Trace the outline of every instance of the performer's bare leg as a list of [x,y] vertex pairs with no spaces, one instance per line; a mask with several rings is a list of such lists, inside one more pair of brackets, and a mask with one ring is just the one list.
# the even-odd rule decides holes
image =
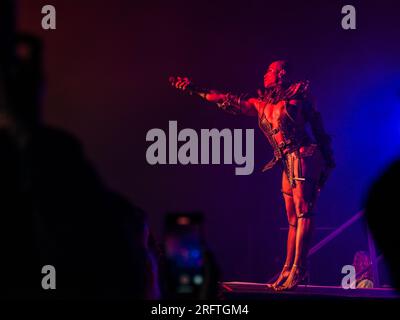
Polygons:
[[306,266],[308,253],[310,248],[314,225],[314,221],[313,212],[318,194],[318,187],[317,182],[321,173],[322,167],[319,154],[315,154],[314,156],[301,159],[302,163],[302,170],[306,179],[305,181],[296,181],[296,187],[293,188],[293,201],[296,209],[297,221],[295,255],[291,271],[284,284],[276,289],[280,290],[288,290],[295,287],[304,279],[307,270]]
[[284,195],[288,219],[288,223],[289,227],[288,229],[287,246],[287,252],[286,256],[285,265],[291,268],[293,261],[295,257],[296,241],[297,219],[297,218],[293,201],[293,197],[285,194]]
[[296,253],[293,265],[297,266],[301,268],[306,268],[307,257],[309,250],[314,229],[314,219],[311,215],[310,217],[303,217],[298,219],[298,224],[296,238]]
[[277,290],[286,290],[291,289],[298,285],[302,281],[303,281],[306,274],[307,268],[306,264],[307,262],[307,257],[310,247],[311,240],[314,226],[314,218],[310,216],[306,217],[302,217],[298,218],[297,230],[296,237],[296,252],[293,265],[290,273],[283,285]]
[[282,179],[282,191],[284,199],[288,222],[289,227],[288,232],[286,250],[286,259],[282,270],[280,274],[275,282],[271,284],[267,284],[268,287],[275,289],[283,284],[286,280],[289,275],[292,268],[293,262],[295,258],[296,242],[297,219],[295,205],[293,199],[292,190],[285,172],[283,172]]

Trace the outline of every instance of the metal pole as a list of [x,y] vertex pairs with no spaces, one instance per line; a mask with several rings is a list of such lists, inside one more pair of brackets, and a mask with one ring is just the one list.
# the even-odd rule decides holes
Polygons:
[[363,213],[363,211],[361,210],[347,221],[323,239],[318,243],[311,248],[309,252],[308,257],[312,256],[315,253],[328,243],[335,238],[350,226],[360,218],[362,217]]
[[368,242],[369,252],[372,268],[372,272],[374,287],[379,288],[380,286],[379,274],[378,267],[378,258],[377,260],[375,245],[374,240],[370,231],[368,227],[367,229]]

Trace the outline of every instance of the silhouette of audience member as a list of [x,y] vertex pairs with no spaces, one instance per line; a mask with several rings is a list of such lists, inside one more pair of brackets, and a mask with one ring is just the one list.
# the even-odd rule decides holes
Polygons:
[[389,268],[394,286],[400,291],[400,250],[399,252],[400,244],[399,230],[400,222],[400,212],[397,200],[399,196],[399,190],[398,186],[400,179],[400,160],[397,160],[387,168],[384,172],[373,184],[367,197],[365,214],[370,229],[378,246],[381,250]]
[[[147,249],[140,237],[146,230],[141,211],[122,197],[111,192],[103,185],[92,166],[86,159],[79,143],[75,138],[62,130],[43,125],[40,120],[40,108],[43,85],[41,43],[37,38],[26,34],[20,34],[15,44],[15,63],[7,71],[4,78],[5,103],[0,110],[0,250],[3,254],[0,269],[1,295],[10,298],[70,298],[74,299],[93,298],[146,298],[148,277],[146,271]],[[56,290],[44,290],[40,284],[44,275],[40,272],[44,265],[53,265],[56,270]]]

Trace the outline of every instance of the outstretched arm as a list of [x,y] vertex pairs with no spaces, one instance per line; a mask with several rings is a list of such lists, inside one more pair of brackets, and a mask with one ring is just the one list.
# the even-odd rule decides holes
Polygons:
[[256,103],[257,99],[249,97],[246,95],[237,95],[230,93],[226,93],[215,90],[201,88],[195,85],[186,77],[170,77],[170,81],[171,85],[178,89],[185,91],[191,94],[196,94],[206,100],[210,102],[215,103],[222,109],[230,113],[237,114],[253,115],[257,115],[256,107]]

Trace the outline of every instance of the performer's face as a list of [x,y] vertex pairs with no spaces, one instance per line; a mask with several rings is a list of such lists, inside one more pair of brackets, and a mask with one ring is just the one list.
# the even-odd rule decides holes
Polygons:
[[281,63],[277,61],[270,64],[264,76],[264,87],[268,87],[274,85],[275,85],[281,82],[283,74],[285,73],[282,63]]

